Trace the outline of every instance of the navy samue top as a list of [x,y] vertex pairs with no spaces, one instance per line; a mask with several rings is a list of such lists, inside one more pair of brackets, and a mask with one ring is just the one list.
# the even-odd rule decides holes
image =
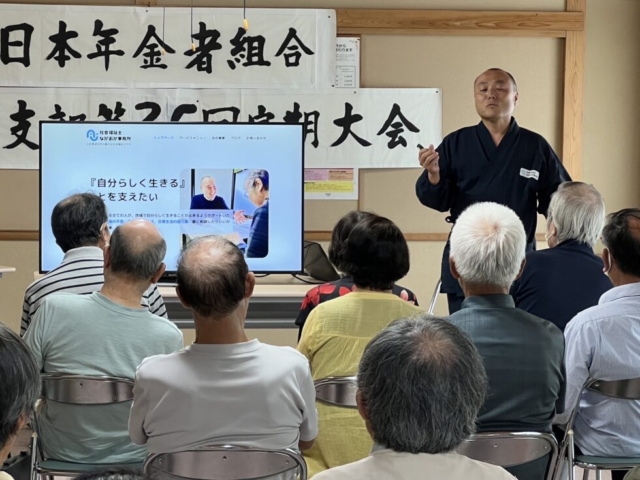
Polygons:
[[[416,194],[421,203],[430,208],[443,212],[451,211],[447,221],[454,223],[460,214],[470,205],[479,202],[496,202],[513,209],[522,221],[527,235],[527,242],[532,247],[535,241],[537,213],[546,214],[550,198],[561,182],[572,180],[546,139],[538,134],[518,126],[513,117],[508,131],[497,147],[494,142],[489,131],[482,122],[475,126],[463,128],[448,135],[437,149],[440,155],[439,163],[441,180],[435,187],[428,181],[426,169],[416,182]],[[441,275],[443,293],[453,293],[459,291],[459,285],[451,275],[448,264],[449,248],[447,243],[443,256]]]
[[225,210],[229,209],[225,201],[222,197],[218,196],[214,197],[214,199],[210,201],[204,197],[204,194],[200,194],[192,197],[190,208],[192,210],[208,209],[211,210]]

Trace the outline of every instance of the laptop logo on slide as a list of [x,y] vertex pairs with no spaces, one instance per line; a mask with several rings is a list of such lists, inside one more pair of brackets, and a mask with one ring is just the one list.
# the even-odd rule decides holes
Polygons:
[[98,140],[99,137],[97,133],[93,130],[88,130],[86,134],[87,138],[92,141],[94,142]]

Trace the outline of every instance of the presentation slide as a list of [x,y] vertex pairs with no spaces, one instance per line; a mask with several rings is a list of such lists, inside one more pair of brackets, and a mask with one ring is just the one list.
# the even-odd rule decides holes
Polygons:
[[41,170],[40,269],[45,272],[55,268],[65,256],[55,242],[50,221],[53,208],[62,199],[75,193],[92,192],[103,198],[107,207],[111,230],[132,219],[141,218],[155,223],[167,243],[166,265],[168,273],[175,273],[180,250],[191,240],[205,235],[221,235],[233,242],[242,250],[252,271],[261,273],[298,272],[302,271],[303,221],[303,130],[301,125],[269,124],[101,123],[41,122]]

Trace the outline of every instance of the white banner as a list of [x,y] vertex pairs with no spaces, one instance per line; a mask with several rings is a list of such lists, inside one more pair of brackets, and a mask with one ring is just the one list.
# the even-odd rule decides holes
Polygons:
[[323,90],[233,90],[215,89],[193,90],[171,89],[163,90],[141,89],[74,89],[0,88],[0,168],[37,169],[39,162],[39,120],[74,121],[160,121],[249,123],[268,122],[303,123],[306,128],[305,165],[310,168],[343,167],[366,168],[415,168],[417,164],[417,145],[439,144],[442,139],[442,103],[440,89],[360,89],[356,91],[337,89]]
[[243,29],[243,9],[196,8],[192,12],[187,8],[88,7],[0,4],[0,86],[61,87],[219,88],[331,88],[335,82],[336,16],[334,10],[290,9],[248,9],[249,31]]

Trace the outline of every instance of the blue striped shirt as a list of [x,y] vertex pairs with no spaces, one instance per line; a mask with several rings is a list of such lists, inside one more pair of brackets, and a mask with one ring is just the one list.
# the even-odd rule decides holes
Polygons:
[[[556,423],[566,423],[571,411],[576,405],[583,386],[589,378],[607,381],[627,379],[640,377],[640,282],[612,288],[600,297],[599,304],[580,313],[569,322],[565,331],[567,379],[566,408],[564,415],[556,417]],[[577,415],[574,428],[576,443],[584,454],[603,456],[640,456],[640,437],[637,427],[640,423],[640,402],[614,398],[591,392],[584,392],[580,398],[580,408]]]

